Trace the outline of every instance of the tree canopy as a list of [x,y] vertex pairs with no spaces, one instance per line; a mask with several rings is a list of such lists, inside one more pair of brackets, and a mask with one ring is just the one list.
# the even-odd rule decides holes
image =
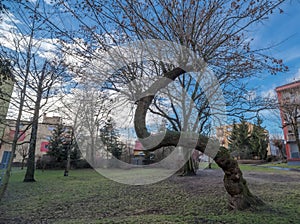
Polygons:
[[47,154],[55,158],[56,162],[61,163],[62,165],[63,161],[67,160],[68,153],[70,153],[70,158],[73,162],[74,161],[78,160],[81,156],[74,134],[70,128],[63,125],[64,124],[59,124],[53,131],[53,132],[48,145],[48,150]]

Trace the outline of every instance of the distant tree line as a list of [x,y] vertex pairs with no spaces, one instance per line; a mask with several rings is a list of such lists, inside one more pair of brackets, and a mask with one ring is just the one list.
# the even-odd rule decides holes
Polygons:
[[[85,159],[82,159],[82,155],[79,149],[78,144],[74,135],[70,129],[62,124],[59,124],[53,131],[48,146],[48,150],[47,154],[38,160],[37,164],[37,168],[44,169],[54,169],[65,168],[67,161],[68,154],[70,153],[70,160],[72,168],[85,168],[90,167]],[[115,128],[115,124],[112,118],[109,118],[100,130],[100,137],[104,147],[107,152],[108,157],[107,159],[111,157],[111,155],[120,160],[123,152],[125,150],[126,146],[120,139],[119,131]]]

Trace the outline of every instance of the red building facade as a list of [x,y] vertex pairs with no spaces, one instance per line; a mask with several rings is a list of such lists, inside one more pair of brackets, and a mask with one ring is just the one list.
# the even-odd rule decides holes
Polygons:
[[296,81],[276,88],[280,110],[280,114],[283,128],[284,138],[286,142],[286,151],[287,159],[289,164],[300,164],[300,158],[299,147],[296,140],[296,135],[300,133],[300,81]]

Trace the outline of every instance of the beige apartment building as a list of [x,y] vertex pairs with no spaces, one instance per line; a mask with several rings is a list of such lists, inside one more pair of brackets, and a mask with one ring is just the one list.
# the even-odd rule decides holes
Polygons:
[[[38,126],[38,131],[36,147],[36,158],[40,157],[47,153],[49,141],[52,135],[53,131],[57,126],[57,125],[62,123],[61,117],[47,117],[45,113],[42,122]],[[19,137],[17,150],[15,154],[14,162],[22,162],[22,153],[28,151],[31,130],[30,126],[31,122],[29,121],[22,121],[20,125]],[[15,132],[16,120],[6,120],[6,123],[1,145],[0,146],[0,162],[3,157],[11,152],[11,145]]]
[[[13,92],[14,84],[13,78],[9,76],[9,74],[6,75],[0,74],[0,83],[1,81],[0,90],[0,146],[1,148],[2,140],[6,126],[5,127],[5,122],[7,115],[10,102],[12,93]],[[0,169],[6,165],[8,161],[10,156],[10,153],[5,153],[5,155],[1,155],[4,154],[0,152]]]
[[[13,90],[14,84],[13,79],[5,76],[6,78],[1,74],[0,75],[0,79],[1,83],[0,88],[0,139],[1,139],[4,133],[5,125],[4,121],[5,121],[7,114],[9,106],[10,100]],[[1,141],[0,143],[1,145]]]

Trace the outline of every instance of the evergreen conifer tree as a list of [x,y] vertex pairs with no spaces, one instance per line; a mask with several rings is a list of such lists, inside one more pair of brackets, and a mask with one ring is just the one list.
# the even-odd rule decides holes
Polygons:
[[[47,154],[52,156],[53,157],[54,157],[57,162],[62,162],[67,159],[67,152],[69,149],[71,161],[75,162],[82,157],[77,143],[71,131],[66,131],[66,129],[63,124],[59,124],[53,131],[50,141],[49,140],[48,150]],[[65,135],[70,135],[70,139],[68,143],[64,138]]]
[[62,161],[67,159],[67,155],[66,153],[65,146],[63,143],[63,141],[62,136],[64,132],[64,128],[62,124],[60,124],[53,130],[52,135],[50,141],[49,140],[48,150],[47,154],[50,155],[55,158],[57,162],[62,162]]
[[114,126],[114,123],[112,119],[110,117],[102,128],[100,130],[100,134],[101,140],[106,147],[107,149],[115,158],[120,159],[124,148],[124,144],[119,140],[120,135],[119,133]]
[[229,149],[231,152],[236,151],[238,146],[237,142],[238,136],[238,127],[235,120],[233,120],[233,126],[231,132],[231,133],[228,138],[229,144]]
[[236,124],[234,120],[233,128],[231,134],[228,139],[229,139],[229,149],[231,152],[235,152],[236,153],[238,158],[249,158],[250,141],[250,137],[249,126],[244,117],[242,117],[239,124]]
[[253,127],[253,129],[250,138],[251,152],[252,156],[256,156],[261,158],[262,159],[266,159],[267,157],[268,138],[267,134],[262,126],[262,119],[259,117],[257,117],[257,120]]

